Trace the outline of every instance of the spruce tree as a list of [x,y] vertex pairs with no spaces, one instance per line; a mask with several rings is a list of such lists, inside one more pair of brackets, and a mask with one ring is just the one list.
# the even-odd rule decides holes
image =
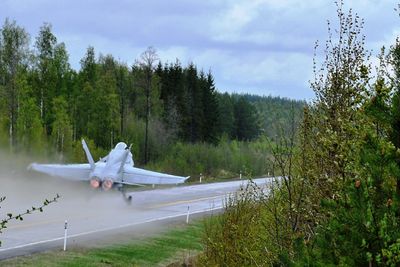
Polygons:
[[202,84],[202,91],[203,95],[202,98],[204,119],[203,126],[203,140],[210,143],[216,143],[218,136],[218,132],[219,112],[217,99],[215,90],[214,79],[210,71],[205,78],[200,76],[200,80]]
[[240,97],[234,106],[235,124],[235,137],[239,140],[244,140],[249,141],[255,138],[259,135],[259,125],[256,108],[251,104],[243,97]]
[[232,97],[227,93],[223,93],[225,94],[218,94],[218,98],[217,96],[218,101],[219,119],[218,125],[219,129],[218,131],[221,135],[225,135],[230,139],[235,137],[235,129],[234,122],[235,124],[234,105],[234,101]]

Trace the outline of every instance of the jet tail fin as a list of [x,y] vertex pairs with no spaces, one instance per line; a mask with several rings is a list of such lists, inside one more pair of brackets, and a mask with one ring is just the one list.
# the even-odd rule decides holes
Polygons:
[[84,150],[89,163],[92,171],[95,167],[95,163],[92,156],[86,143],[84,139],[82,139],[82,145]]
[[131,149],[132,143],[130,146],[125,148],[125,150],[122,161],[121,162],[120,169],[119,167],[118,173],[121,173],[123,171],[123,167],[124,167],[126,161]]

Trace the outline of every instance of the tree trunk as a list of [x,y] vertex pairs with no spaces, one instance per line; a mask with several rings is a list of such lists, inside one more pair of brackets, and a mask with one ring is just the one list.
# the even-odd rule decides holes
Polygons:
[[146,107],[145,132],[145,152],[144,163],[147,164],[148,160],[148,126],[149,122],[150,104],[150,89],[151,77],[148,73],[147,77],[147,81],[146,98]]

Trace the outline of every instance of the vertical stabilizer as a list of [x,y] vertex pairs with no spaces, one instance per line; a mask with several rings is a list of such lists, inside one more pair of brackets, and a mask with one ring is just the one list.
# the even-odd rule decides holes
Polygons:
[[123,168],[125,164],[131,149],[132,143],[130,146],[125,148],[124,154],[121,162],[120,169],[119,167],[118,173],[121,173],[123,170]]
[[95,163],[92,156],[86,143],[84,139],[82,139],[82,145],[86,155],[92,171],[95,167]]

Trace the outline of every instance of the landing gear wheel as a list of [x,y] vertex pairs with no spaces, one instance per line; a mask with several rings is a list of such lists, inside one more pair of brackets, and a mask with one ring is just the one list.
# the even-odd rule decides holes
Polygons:
[[124,197],[123,195],[125,202],[129,205],[133,204],[132,203],[132,196],[130,195],[126,196],[124,193]]
[[124,199],[127,204],[131,204],[132,202],[132,195],[127,195],[124,188],[123,187],[119,187],[118,190],[121,192]]

